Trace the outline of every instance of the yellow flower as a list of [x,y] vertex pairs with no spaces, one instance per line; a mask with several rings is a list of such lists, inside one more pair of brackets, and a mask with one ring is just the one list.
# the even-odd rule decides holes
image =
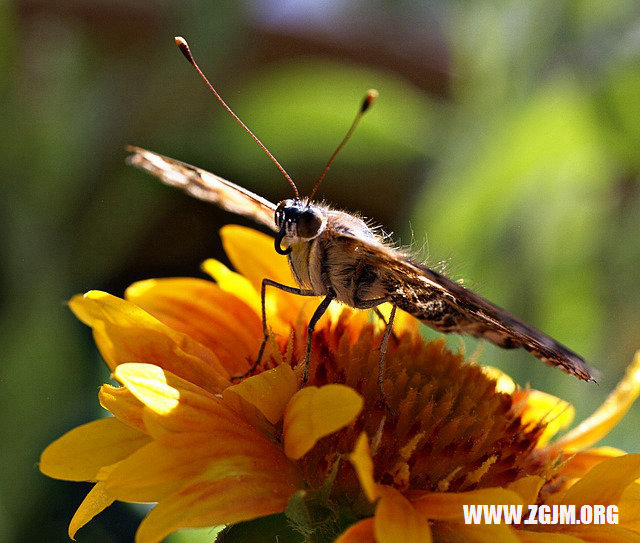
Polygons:
[[[139,527],[136,538],[141,543],[157,542],[178,529],[244,523],[270,515],[303,541],[377,542],[464,541],[525,542],[640,541],[640,456],[609,448],[587,449],[607,433],[625,413],[640,392],[640,353],[616,391],[595,414],[556,442],[550,440],[572,421],[573,408],[565,402],[536,390],[522,389],[496,370],[482,369],[446,349],[442,341],[423,342],[412,317],[399,313],[387,353],[386,396],[397,415],[390,416],[377,388],[377,359],[383,324],[368,313],[334,305],[318,324],[314,335],[309,382],[300,388],[307,322],[318,301],[273,290],[267,294],[268,323],[272,331],[260,369],[237,385],[229,377],[247,371],[257,353],[262,336],[259,286],[263,277],[294,285],[285,260],[273,253],[271,238],[242,227],[226,227],[221,231],[225,248],[239,274],[212,260],[203,265],[216,282],[185,278],[142,281],[128,288],[124,300],[95,290],[70,301],[73,312],[92,329],[98,348],[120,386],[102,385],[99,403],[114,415],[80,426],[51,444],[41,455],[40,470],[53,478],[96,482],[70,522],[70,536],[113,501],[158,502]],[[462,506],[475,504],[536,505],[618,505],[619,525],[465,525]]]

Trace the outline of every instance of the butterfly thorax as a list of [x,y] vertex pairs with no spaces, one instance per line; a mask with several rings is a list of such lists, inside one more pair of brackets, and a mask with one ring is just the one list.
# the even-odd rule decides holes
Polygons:
[[[352,239],[366,239],[382,243],[369,226],[360,218],[350,214],[334,210],[324,205],[306,201],[294,200],[285,200],[279,204],[276,213],[276,224],[281,231],[276,238],[276,250],[282,254],[287,254],[290,266],[297,283],[302,288],[314,291],[318,295],[331,294],[336,299],[354,307],[358,305],[359,301],[377,298],[386,295],[377,271],[366,265],[357,252],[353,251]],[[282,249],[281,242],[287,249]]]

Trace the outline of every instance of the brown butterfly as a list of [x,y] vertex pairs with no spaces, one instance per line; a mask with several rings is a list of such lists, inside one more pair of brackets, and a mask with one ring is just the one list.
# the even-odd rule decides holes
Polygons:
[[[309,198],[301,198],[294,183],[275,159],[243,123],[231,113],[266,151],[294,188],[295,197],[275,204],[225,179],[198,168],[138,147],[130,147],[129,163],[152,174],[166,184],[179,187],[197,198],[215,203],[227,211],[252,218],[275,231],[275,249],[279,254],[286,255],[298,287],[284,285],[266,278],[262,282],[263,341],[252,371],[260,362],[268,336],[264,300],[267,286],[304,296],[325,296],[309,322],[304,373],[306,383],[314,327],[333,299],[358,309],[372,309],[383,303],[392,303],[392,309],[381,345],[378,381],[383,396],[384,357],[396,310],[400,308],[439,332],[472,335],[489,341],[505,349],[524,348],[548,365],[558,366],[566,372],[586,381],[595,381],[595,371],[588,366],[581,357],[558,342],[458,283],[423,265],[413,261],[403,252],[390,246],[377,232],[360,218],[313,201],[312,197],[329,166],[350,135],[363,113],[370,107],[376,96],[375,91],[370,91],[347,135],[329,161]],[[182,38],[175,38],[181,50],[227,109],[231,111],[206,79],[196,64],[186,43]]]

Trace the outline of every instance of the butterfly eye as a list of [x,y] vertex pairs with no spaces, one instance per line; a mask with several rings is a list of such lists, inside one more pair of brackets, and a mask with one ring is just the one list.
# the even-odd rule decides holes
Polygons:
[[299,237],[310,239],[316,237],[320,231],[322,226],[322,217],[319,212],[312,208],[308,208],[299,215],[297,222],[297,233]]
[[278,228],[281,228],[283,224],[284,218],[285,215],[283,210],[284,206],[282,202],[277,208],[275,214],[275,223]]

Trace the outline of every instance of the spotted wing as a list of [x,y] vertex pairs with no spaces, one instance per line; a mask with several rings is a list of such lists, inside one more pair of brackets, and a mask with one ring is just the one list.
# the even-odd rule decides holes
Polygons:
[[369,268],[375,270],[384,287],[395,304],[436,330],[445,333],[467,334],[485,339],[503,348],[523,348],[550,366],[556,366],[582,380],[595,381],[598,372],[588,366],[582,358],[555,340],[456,282],[425,266],[415,263],[398,251],[382,244],[343,234],[341,240],[352,246],[348,249],[363,259]]
[[190,165],[138,147],[130,146],[126,149],[132,153],[127,159],[128,163],[145,171],[157,177],[165,184],[181,188],[196,198],[214,203],[226,210],[244,216],[249,217],[275,231],[276,227],[274,221],[276,205],[252,192],[211,173]]

